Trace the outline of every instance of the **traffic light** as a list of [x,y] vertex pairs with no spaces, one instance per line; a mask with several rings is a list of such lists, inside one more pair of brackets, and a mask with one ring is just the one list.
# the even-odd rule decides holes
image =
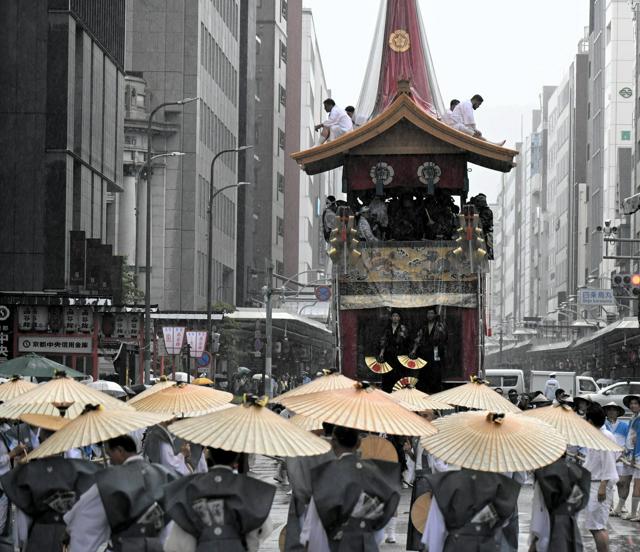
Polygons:
[[221,334],[213,331],[212,336],[212,353],[218,353],[220,348],[220,340]]
[[349,256],[352,260],[356,260],[361,256],[361,252],[358,250],[359,244],[357,237],[357,230],[355,227],[355,218],[348,207],[340,206],[337,212],[337,227],[332,230],[329,241],[331,247],[328,253],[333,262],[341,263],[346,267]]
[[612,287],[624,288],[635,295],[640,295],[640,273],[621,273],[612,275]]

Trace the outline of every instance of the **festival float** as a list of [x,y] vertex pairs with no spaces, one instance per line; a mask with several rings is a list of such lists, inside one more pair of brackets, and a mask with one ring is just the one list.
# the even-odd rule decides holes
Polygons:
[[440,120],[445,111],[434,72],[423,21],[416,0],[383,0],[364,84],[356,110],[356,120],[363,123],[339,137],[291,156],[309,176],[341,168],[344,200],[336,202],[328,231],[328,250],[333,262],[338,324],[340,369],[346,376],[380,380],[386,392],[408,383],[429,393],[441,390],[445,381],[465,380],[482,370],[485,329],[485,281],[492,255],[492,215],[482,194],[469,198],[470,163],[506,174],[513,168],[517,152],[458,131]]

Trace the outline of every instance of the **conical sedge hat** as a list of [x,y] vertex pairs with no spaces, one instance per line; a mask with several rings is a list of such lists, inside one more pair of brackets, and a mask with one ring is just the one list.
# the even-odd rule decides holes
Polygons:
[[235,408],[224,409],[201,417],[182,420],[171,425],[168,429],[176,436],[196,444],[238,452],[289,457],[298,456],[309,456],[323,454],[329,451],[331,445],[326,441],[297,426],[266,408],[266,401],[260,401],[255,398],[250,398],[243,404]]
[[5,403],[0,406],[0,418],[17,419],[23,414],[31,413],[57,416],[61,413],[57,405],[68,407],[65,416],[69,418],[74,418],[82,412],[86,404],[99,404],[108,410],[125,410],[133,413],[133,408],[125,403],[99,391],[82,384],[64,375],[60,375],[43,384],[41,384]]
[[15,398],[37,387],[37,384],[26,381],[18,377],[13,377],[8,381],[0,385],[0,402],[6,402]]
[[446,416],[433,422],[439,433],[421,439],[421,443],[426,450],[444,462],[461,467],[480,471],[495,472],[524,471],[533,470],[550,464],[562,456],[566,449],[566,440],[554,428],[538,420],[514,414],[496,414],[483,411],[471,411]]
[[428,421],[400,405],[387,394],[373,387],[366,382],[356,382],[351,388],[310,394],[282,399],[282,403],[289,409],[297,413],[337,425],[371,432],[410,436],[420,436],[433,434],[437,431]]
[[144,391],[133,397],[128,401],[128,405],[133,405],[137,402],[149,396],[165,389],[176,385],[176,382],[164,379],[159,381]]
[[355,380],[346,377],[339,373],[328,372],[306,384],[302,385],[286,392],[272,399],[273,402],[282,404],[282,400],[291,397],[299,396],[318,392],[329,391],[348,388],[352,387],[355,382]]
[[171,414],[154,414],[120,410],[106,410],[101,406],[93,407],[89,406],[84,412],[46,440],[36,449],[27,455],[27,460],[46,457],[62,453],[70,449],[103,442],[115,437],[143,428],[158,424],[171,418]]
[[620,452],[622,448],[600,431],[575,413],[568,405],[562,404],[555,404],[550,406],[533,409],[525,411],[522,415],[528,418],[541,420],[555,428],[565,439],[569,445],[579,446],[596,450]]
[[146,412],[165,413],[180,417],[200,416],[214,411],[233,400],[233,394],[201,386],[181,383],[164,389],[134,403],[135,410]]
[[472,409],[483,410],[502,413],[521,413],[520,409],[515,405],[501,396],[485,383],[477,378],[473,378],[470,382],[429,396],[431,399],[446,403],[451,405],[464,407]]
[[293,416],[289,419],[289,422],[307,431],[318,431],[323,430],[323,426],[322,421],[302,415],[297,414]]
[[398,401],[405,407],[415,412],[419,412],[427,410],[450,410],[454,407],[441,401],[435,400],[429,395],[410,386],[397,390],[393,391],[390,396],[394,400]]

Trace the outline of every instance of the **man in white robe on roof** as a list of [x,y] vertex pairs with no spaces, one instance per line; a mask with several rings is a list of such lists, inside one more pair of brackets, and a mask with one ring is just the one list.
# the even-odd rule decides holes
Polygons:
[[[484,100],[479,94],[475,94],[470,100],[465,100],[456,105],[452,113],[451,117],[453,121],[452,128],[481,140],[487,141],[482,134],[477,128],[475,120],[474,111],[478,109],[482,104]],[[503,146],[506,141],[503,141],[495,145]]]
[[455,126],[455,121],[453,115],[455,108],[460,104],[460,100],[454,99],[450,103],[450,108],[446,110],[442,116],[442,121],[449,126]]
[[353,122],[351,118],[344,109],[338,107],[333,99],[329,98],[323,101],[325,111],[329,114],[327,120],[315,126],[316,131],[321,130],[321,144],[329,140],[334,140],[341,136],[345,133],[353,129]]

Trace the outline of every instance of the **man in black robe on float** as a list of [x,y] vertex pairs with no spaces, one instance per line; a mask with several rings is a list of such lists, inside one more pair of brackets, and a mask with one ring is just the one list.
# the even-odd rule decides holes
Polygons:
[[409,354],[410,358],[414,359],[418,357],[427,361],[427,365],[411,374],[418,377],[417,389],[430,394],[442,391],[442,378],[448,337],[446,325],[440,318],[434,305],[427,308],[425,325],[418,331],[413,348]]
[[389,322],[385,328],[384,332],[380,338],[379,343],[380,348],[377,357],[378,362],[386,362],[392,367],[392,371],[382,374],[381,384],[384,391],[389,393],[392,391],[394,384],[408,372],[398,360],[398,356],[406,354],[408,347],[409,332],[406,325],[402,324],[402,318],[398,311],[393,311]]

